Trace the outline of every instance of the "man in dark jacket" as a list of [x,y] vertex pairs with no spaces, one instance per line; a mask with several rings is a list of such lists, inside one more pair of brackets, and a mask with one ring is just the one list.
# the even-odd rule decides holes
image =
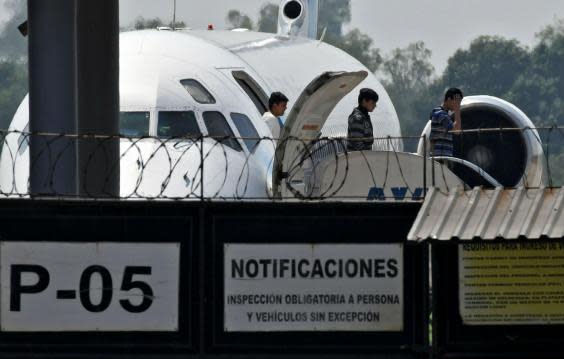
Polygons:
[[353,110],[352,114],[348,117],[348,134],[347,149],[350,151],[356,151],[371,150],[374,142],[373,135],[373,128],[369,113],[374,111],[379,97],[377,93],[371,89],[365,88],[360,90],[360,92],[358,100],[359,106]]

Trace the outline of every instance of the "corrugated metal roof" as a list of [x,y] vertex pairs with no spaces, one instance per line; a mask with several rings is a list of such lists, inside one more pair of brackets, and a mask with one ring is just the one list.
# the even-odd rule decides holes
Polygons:
[[455,238],[469,240],[476,238],[487,239],[494,239],[498,238],[509,239],[526,238],[530,239],[547,238],[564,238],[564,188],[512,189],[498,188],[494,190],[484,190],[479,187],[471,191],[462,191],[457,188],[446,194],[437,189],[430,190],[411,230],[408,236],[408,240],[419,240],[432,239],[447,240]]

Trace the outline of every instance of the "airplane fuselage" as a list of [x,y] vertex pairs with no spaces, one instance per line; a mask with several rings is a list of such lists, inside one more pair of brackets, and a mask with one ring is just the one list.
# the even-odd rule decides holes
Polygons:
[[[201,167],[200,156],[204,156],[204,196],[211,198],[268,198],[271,194],[271,168],[277,141],[261,117],[268,109],[268,96],[275,91],[282,91],[290,100],[287,114],[306,86],[322,72],[368,71],[361,63],[339,49],[321,42],[305,38],[252,32],[226,31],[194,31],[147,30],[121,33],[120,38],[120,132],[126,139],[121,140],[120,191],[122,198],[193,198],[201,195]],[[8,151],[3,151],[1,187],[4,193],[27,194],[27,180],[29,176],[29,157],[27,145],[17,133],[7,137]],[[378,107],[372,115],[375,137],[400,136],[400,125],[390,98],[375,76],[370,74],[357,88],[368,87],[375,89],[380,95]],[[358,91],[352,90],[334,109],[325,122],[320,136],[346,136],[348,115],[357,104]],[[26,131],[29,120],[27,98],[20,107],[10,127],[11,131]],[[376,142],[375,149],[387,149],[389,144]],[[203,146],[195,140],[204,135]],[[192,137],[194,140],[179,140],[178,137]]]

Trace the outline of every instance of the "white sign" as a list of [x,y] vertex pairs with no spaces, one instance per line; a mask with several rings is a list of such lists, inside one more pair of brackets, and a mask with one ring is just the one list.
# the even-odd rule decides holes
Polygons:
[[69,243],[47,242],[0,242],[0,278],[2,285],[0,299],[1,312],[0,327],[2,331],[45,332],[76,331],[178,331],[179,266],[180,243],[151,244],[145,243]]
[[224,276],[224,322],[226,332],[346,331],[403,331],[403,246],[399,244],[344,245],[284,244],[224,244],[225,271]]

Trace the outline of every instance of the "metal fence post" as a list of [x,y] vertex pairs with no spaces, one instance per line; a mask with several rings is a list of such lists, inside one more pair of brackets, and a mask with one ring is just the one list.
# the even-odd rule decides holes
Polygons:
[[427,190],[427,172],[426,174],[427,168],[427,139],[425,135],[422,136],[423,142],[423,198],[426,198]]
[[430,139],[429,138],[430,156],[430,157],[432,161],[432,186],[434,189],[435,185],[435,167],[434,152],[432,147],[432,143]]
[[200,198],[203,203],[204,199],[204,152],[203,148],[204,144],[204,136],[202,135],[200,139],[200,161],[201,159],[200,168],[200,175],[201,179],[200,180]]

